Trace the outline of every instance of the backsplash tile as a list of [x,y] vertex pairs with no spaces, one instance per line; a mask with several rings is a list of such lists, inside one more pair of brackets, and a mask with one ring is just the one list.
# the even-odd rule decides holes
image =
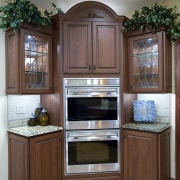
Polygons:
[[[22,120],[22,121],[30,118],[32,113],[34,113],[35,109],[40,101],[40,95],[8,95],[8,121],[15,121]],[[17,114],[16,110],[16,106],[18,105],[24,105],[25,107],[25,113],[21,114]]]
[[157,120],[160,121],[166,121],[164,122],[170,121],[171,113],[170,109],[171,107],[171,94],[138,94],[138,100],[154,100],[155,102],[157,116]]
[[8,121],[8,128],[17,127],[21,126],[25,126],[28,125],[28,119],[23,119],[21,120],[14,120]]

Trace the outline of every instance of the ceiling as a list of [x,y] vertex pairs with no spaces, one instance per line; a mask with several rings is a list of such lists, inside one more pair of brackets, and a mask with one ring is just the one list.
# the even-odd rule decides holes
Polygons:
[[[118,15],[124,15],[128,16],[128,15],[133,13],[135,9],[139,9],[144,6],[150,6],[154,4],[155,3],[162,3],[168,0],[95,0],[107,5],[113,9]],[[43,9],[53,10],[52,9],[52,3],[54,3],[59,7],[65,12],[71,7],[76,4],[80,2],[87,1],[85,0],[30,0],[32,3]],[[0,0],[0,6],[5,5],[7,0]]]

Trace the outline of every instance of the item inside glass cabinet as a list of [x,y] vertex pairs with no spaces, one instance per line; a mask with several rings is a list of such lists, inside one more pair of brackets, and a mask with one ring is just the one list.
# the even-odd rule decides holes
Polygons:
[[48,41],[45,39],[34,36],[26,35],[25,38],[25,84],[26,88],[47,88],[49,87],[48,76],[48,65],[49,67],[48,60]]
[[136,87],[145,88],[156,88],[158,87],[159,75],[159,64],[158,57],[159,59],[158,50],[158,41],[157,37],[152,38],[139,40],[134,42],[133,47],[134,51],[133,52],[134,74],[134,79],[135,85]]

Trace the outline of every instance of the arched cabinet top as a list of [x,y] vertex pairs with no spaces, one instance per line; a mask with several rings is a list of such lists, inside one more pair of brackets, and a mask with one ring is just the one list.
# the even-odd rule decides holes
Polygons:
[[123,16],[120,16],[115,13],[111,8],[104,4],[99,2],[93,1],[84,1],[86,2],[81,2],[75,5],[69,9],[65,15],[66,17],[74,20],[89,21],[118,21],[116,20],[122,21],[127,17]]

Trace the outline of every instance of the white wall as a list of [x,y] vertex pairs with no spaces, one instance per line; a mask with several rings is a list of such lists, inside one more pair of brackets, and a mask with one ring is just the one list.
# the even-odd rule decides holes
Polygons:
[[[171,173],[172,177],[175,177],[176,172],[175,165],[176,161],[175,152],[175,133],[176,135],[175,128],[175,86],[174,86],[174,90],[172,94],[171,95]],[[180,1],[178,0],[167,0],[166,3],[169,6],[167,7],[172,7],[176,6],[177,8],[177,12],[180,13]],[[173,75],[175,75],[175,57],[174,44],[172,47],[172,59],[173,71]],[[174,84],[175,78],[173,78],[173,84]],[[179,22],[180,20],[180,16],[178,20]]]
[[5,94],[5,56],[4,37],[4,32],[0,30],[0,179],[4,180],[8,180],[8,149],[7,130],[8,122],[7,119],[7,97]]

